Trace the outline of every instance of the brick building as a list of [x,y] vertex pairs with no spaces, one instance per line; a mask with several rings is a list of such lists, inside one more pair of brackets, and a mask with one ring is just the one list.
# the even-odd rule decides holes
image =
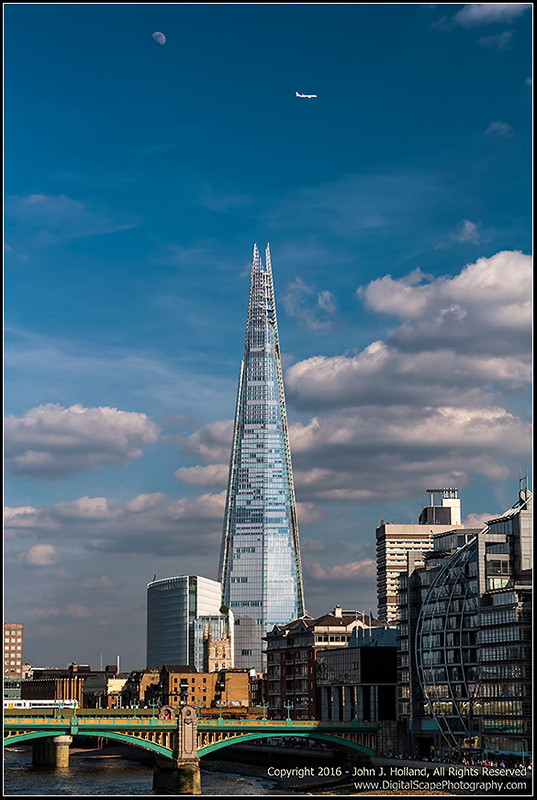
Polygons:
[[342,610],[338,605],[333,611],[316,619],[308,616],[301,617],[284,626],[276,626],[264,637],[267,644],[267,698],[270,718],[285,718],[289,715],[294,719],[320,718],[320,691],[317,685],[317,655],[319,651],[346,647],[355,628],[371,628],[382,624],[362,612]]
[[148,686],[146,693],[146,698],[149,704],[156,702],[162,706],[168,705],[174,708],[181,704],[181,684],[188,686],[188,703],[201,709],[206,708],[227,708],[248,707],[250,703],[249,674],[247,670],[232,669],[209,673],[198,673],[195,667],[188,665],[169,665],[165,664],[160,671],[159,683]]
[[[118,704],[117,696],[121,693],[121,688],[127,679],[127,674],[118,674],[116,666],[109,666],[103,671],[92,671],[88,665],[71,664],[67,669],[47,668],[33,668],[33,678],[21,681],[21,700],[76,700],[79,707],[112,707]],[[117,699],[110,705],[109,696],[115,695]],[[93,683],[93,692],[87,688]]]
[[149,704],[147,695],[148,687],[159,684],[160,678],[160,670],[156,669],[146,669],[142,670],[133,670],[129,675],[122,689],[122,701],[123,707],[130,707],[135,706],[147,707]]
[[4,678],[9,678],[14,679],[22,677],[23,661],[23,624],[19,623],[4,623]]

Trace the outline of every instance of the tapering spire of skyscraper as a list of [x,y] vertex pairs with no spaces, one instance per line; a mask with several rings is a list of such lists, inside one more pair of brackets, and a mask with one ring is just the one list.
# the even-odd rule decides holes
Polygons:
[[220,563],[223,603],[235,614],[235,666],[264,671],[262,636],[276,624],[285,624],[305,613],[295,494],[293,480],[270,254],[267,244],[265,268],[256,243],[254,248],[244,358],[240,374]]

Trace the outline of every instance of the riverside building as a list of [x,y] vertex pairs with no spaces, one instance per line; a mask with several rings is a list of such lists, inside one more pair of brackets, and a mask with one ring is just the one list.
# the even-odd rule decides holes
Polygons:
[[267,633],[267,696],[269,717],[284,719],[291,713],[293,719],[319,718],[321,712],[320,689],[317,683],[317,659],[324,652],[334,650],[347,652],[347,646],[355,631],[363,629],[370,633],[371,629],[381,624],[376,619],[356,610],[346,610],[337,605],[333,611],[315,619],[307,615],[282,626],[276,626]]
[[491,520],[478,532],[454,530],[435,536],[433,549],[423,553],[423,565],[407,575],[406,596],[402,601],[412,622],[408,638],[401,623],[400,682],[400,719],[407,721],[412,749],[415,754],[463,758],[512,758],[521,763],[531,757],[531,705],[532,649],[531,626],[532,594],[532,493],[521,483],[518,501],[500,517]]
[[244,355],[240,373],[231,456],[219,575],[222,585],[222,601],[235,615],[235,667],[265,672],[262,637],[276,625],[284,625],[305,614],[297,516],[291,460],[270,253],[267,245],[265,266],[255,244],[252,269]]
[[430,503],[422,510],[417,524],[391,524],[383,519],[376,531],[377,588],[378,610],[378,619],[387,624],[393,624],[398,620],[399,614],[398,597],[400,576],[406,569],[408,552],[421,552],[432,548],[434,535],[461,525],[461,507],[457,489],[453,488],[444,489],[429,489]]

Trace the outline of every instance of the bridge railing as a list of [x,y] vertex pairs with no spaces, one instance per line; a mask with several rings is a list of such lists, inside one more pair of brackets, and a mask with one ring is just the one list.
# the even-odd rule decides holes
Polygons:
[[[120,716],[64,718],[38,717],[25,717],[5,717],[4,722],[4,727],[22,727],[26,728],[35,726],[44,727],[70,727],[75,722],[79,728],[87,727],[142,728],[175,728],[177,724],[177,719],[141,718]],[[334,730],[351,730],[372,731],[377,730],[379,723],[367,721],[280,720],[262,719],[244,719],[240,720],[228,719],[209,719],[198,718],[197,724],[199,730],[206,730],[224,728],[233,728],[238,729],[263,727],[268,728],[298,729],[327,728]]]
[[4,722],[4,728],[17,727],[29,728],[33,727],[68,728],[75,723],[80,728],[104,727],[129,728],[177,728],[177,719],[133,719],[129,717],[81,717],[61,719],[50,717],[5,717]]
[[234,727],[256,727],[261,726],[274,727],[272,726],[281,727],[308,728],[321,726],[342,729],[354,729],[375,730],[379,727],[377,722],[351,720],[347,721],[295,720],[251,719],[233,720],[228,719],[206,720],[198,718],[198,728],[225,726]]

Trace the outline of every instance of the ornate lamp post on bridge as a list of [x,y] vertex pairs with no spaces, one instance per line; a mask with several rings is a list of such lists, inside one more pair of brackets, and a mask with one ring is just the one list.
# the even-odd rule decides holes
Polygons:
[[291,718],[290,717],[290,712],[293,707],[294,707],[292,703],[288,702],[284,704],[284,706],[287,710],[287,718],[286,723],[291,724],[292,722]]

